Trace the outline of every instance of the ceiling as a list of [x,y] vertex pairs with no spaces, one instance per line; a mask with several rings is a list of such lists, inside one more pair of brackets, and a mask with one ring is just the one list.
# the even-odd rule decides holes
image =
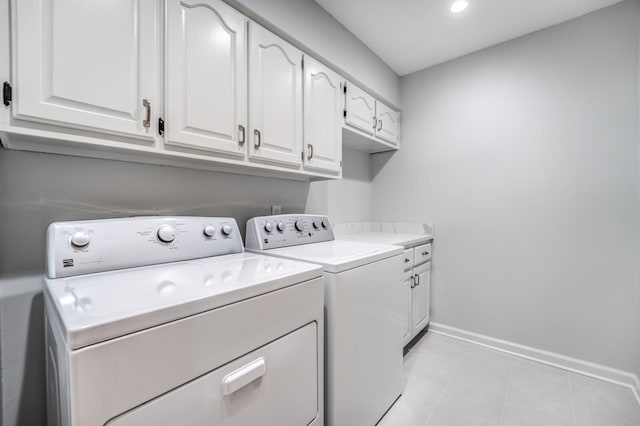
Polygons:
[[621,0],[469,0],[468,9],[455,15],[449,10],[453,0],[315,0],[325,9],[369,47],[399,75],[404,75],[466,54],[579,16],[616,3]]

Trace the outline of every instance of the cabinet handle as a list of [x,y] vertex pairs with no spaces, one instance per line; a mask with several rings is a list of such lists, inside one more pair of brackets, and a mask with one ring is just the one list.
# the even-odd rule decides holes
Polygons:
[[239,145],[244,145],[245,141],[245,128],[243,125],[239,125],[238,127],[239,131],[239,140],[238,138]]
[[382,129],[382,120],[378,120],[378,129],[376,130],[381,131]]
[[254,148],[257,149],[261,146],[261,133],[258,129],[254,129]]
[[411,276],[410,278],[411,284],[410,288],[411,286],[412,290],[415,286],[415,276]]
[[313,146],[312,144],[308,144],[308,151],[309,153],[307,159],[310,160],[313,158],[314,151],[313,150]]
[[375,116],[373,118],[373,128],[375,131],[377,124],[377,120]]
[[404,261],[404,263],[406,263],[410,262],[410,259],[409,258],[405,258]]
[[151,104],[149,100],[145,99],[143,99],[143,106],[146,110],[146,118],[142,123],[144,128],[149,128],[151,124]]
[[426,256],[430,253],[427,251],[425,251],[421,253],[423,257],[424,256]]
[[415,278],[416,286],[420,285],[420,281],[418,273],[417,275],[416,273]]

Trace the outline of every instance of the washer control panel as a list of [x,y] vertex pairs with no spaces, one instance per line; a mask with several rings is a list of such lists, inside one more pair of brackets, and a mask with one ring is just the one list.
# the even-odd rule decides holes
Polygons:
[[235,218],[195,217],[133,217],[135,218],[112,219],[76,222],[59,222],[51,224],[47,231],[47,277],[55,278],[164,263],[243,252],[242,240]]
[[261,250],[291,246],[335,240],[331,225],[327,216],[317,215],[293,215],[287,214],[285,215],[280,215],[256,217],[251,219],[247,222],[246,235],[246,247],[250,249]]

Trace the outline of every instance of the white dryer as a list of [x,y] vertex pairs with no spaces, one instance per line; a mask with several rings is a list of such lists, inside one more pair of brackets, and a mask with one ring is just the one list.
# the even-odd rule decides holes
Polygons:
[[147,217],[79,222],[53,223],[47,233],[47,276],[45,280],[48,398],[49,426],[134,426],[149,425],[184,426],[323,425],[323,284],[320,266],[244,252],[241,237],[235,219],[190,217]]
[[403,388],[403,360],[402,337],[404,316],[401,287],[397,285],[403,278],[403,249],[396,246],[336,240],[327,216],[314,215],[280,215],[252,218],[247,224],[246,245],[248,251],[323,265],[325,290],[325,366],[326,376],[325,387],[326,421],[328,426],[374,426],[400,395]]

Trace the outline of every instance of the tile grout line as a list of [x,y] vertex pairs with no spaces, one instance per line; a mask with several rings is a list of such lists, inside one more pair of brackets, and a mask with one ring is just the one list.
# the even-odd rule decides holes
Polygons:
[[577,426],[578,422],[577,423],[577,418],[575,406],[573,388],[572,383],[571,376],[570,372],[567,371],[567,376],[569,384],[570,396],[573,415],[574,423],[575,426]]
[[500,418],[498,426],[501,426],[503,422],[507,404],[513,376],[514,371],[516,362],[515,357],[512,361],[512,362],[509,380],[502,409]]
[[423,426],[427,426],[440,404],[443,398],[446,391],[457,374],[462,365],[466,359],[468,355],[471,350],[471,346],[469,346],[465,352],[459,364],[443,389],[440,395],[436,404],[423,425]]

